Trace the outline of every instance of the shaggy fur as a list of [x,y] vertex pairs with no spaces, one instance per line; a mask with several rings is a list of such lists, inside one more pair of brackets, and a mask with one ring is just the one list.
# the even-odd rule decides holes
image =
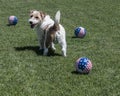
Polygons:
[[40,44],[40,49],[44,49],[43,55],[47,55],[48,54],[48,50],[49,48],[53,50],[57,49],[54,46],[54,41],[56,41],[60,44],[62,52],[62,55],[65,56],[66,56],[67,47],[66,40],[66,35],[64,27],[60,24],[59,25],[60,19],[60,11],[57,11],[56,15],[55,16],[55,20],[52,20],[50,16],[41,11],[33,10],[30,13],[30,17],[29,22],[31,26],[31,28],[35,28],[37,32],[39,44]]

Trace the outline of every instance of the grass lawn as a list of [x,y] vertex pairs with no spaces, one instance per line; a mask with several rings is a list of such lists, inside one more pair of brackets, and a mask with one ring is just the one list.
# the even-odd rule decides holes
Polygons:
[[[120,0],[0,0],[0,96],[120,96]],[[65,58],[61,56],[61,51],[59,45],[56,45],[57,50],[55,56],[42,56],[39,51],[38,43],[37,38],[35,31],[31,29],[28,23],[29,15],[29,11],[33,9],[42,10],[51,15],[54,20],[54,16],[57,10],[61,10],[61,24],[65,27],[66,31],[66,35],[68,47],[67,51],[67,57]],[[87,75],[77,74],[75,72],[74,62],[79,58],[84,56],[87,57],[92,61],[93,67],[91,73]],[[74,29],[79,26],[81,26],[87,29],[87,33],[84,39],[77,38],[72,38],[74,35]],[[18,17],[19,21],[16,26],[7,26],[9,15],[14,15]]]

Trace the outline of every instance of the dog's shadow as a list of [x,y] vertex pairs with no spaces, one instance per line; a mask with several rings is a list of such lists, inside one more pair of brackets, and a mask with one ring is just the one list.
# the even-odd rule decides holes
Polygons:
[[[21,47],[15,47],[13,48],[17,51],[26,51],[24,50],[34,51],[38,56],[43,55],[43,51],[45,50],[41,50],[40,51],[39,46],[25,46]],[[49,52],[47,56],[63,56],[59,54],[54,52]]]
[[39,46],[25,46],[21,47],[14,47],[16,51],[27,51],[25,50],[33,51],[38,55],[42,55],[43,51],[41,50],[39,50]]

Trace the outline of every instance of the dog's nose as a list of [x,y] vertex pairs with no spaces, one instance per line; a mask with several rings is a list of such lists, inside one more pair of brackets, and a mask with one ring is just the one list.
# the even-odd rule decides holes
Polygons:
[[31,21],[28,23],[33,24],[33,22]]

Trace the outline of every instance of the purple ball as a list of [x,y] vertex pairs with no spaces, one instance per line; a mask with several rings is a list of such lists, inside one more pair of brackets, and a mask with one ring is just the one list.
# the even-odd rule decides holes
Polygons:
[[90,72],[92,68],[92,64],[90,60],[89,59],[85,57],[80,57],[82,58],[77,59],[75,63],[75,67],[77,72],[82,73],[89,73]]
[[86,29],[82,27],[78,27],[74,30],[76,31],[74,32],[76,37],[83,38],[84,38],[84,37],[86,34]]
[[9,16],[8,21],[10,25],[16,25],[18,21],[18,18],[15,16]]

